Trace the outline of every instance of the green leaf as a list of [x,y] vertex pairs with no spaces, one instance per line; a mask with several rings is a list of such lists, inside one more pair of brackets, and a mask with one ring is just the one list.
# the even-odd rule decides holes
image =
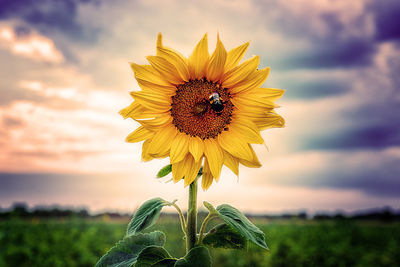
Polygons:
[[189,264],[185,258],[180,258],[182,259],[177,260],[174,266],[175,267],[190,267]]
[[268,250],[265,240],[264,233],[257,227],[246,218],[240,211],[233,207],[227,204],[223,204],[218,206],[216,210],[218,211],[220,217],[223,221],[234,229],[238,232],[244,237],[259,246],[263,248]]
[[174,267],[176,262],[177,262],[177,259],[171,258],[166,258],[151,265],[151,267]]
[[175,263],[175,267],[211,267],[211,259],[210,254],[207,248],[203,246],[198,246],[193,248],[192,248],[184,257],[180,259]]
[[149,246],[142,250],[138,256],[137,261],[135,265],[135,267],[147,267],[160,261],[167,258],[171,258],[171,256],[163,247],[157,246]]
[[247,242],[246,238],[245,238],[240,234],[233,229],[229,225],[225,224],[220,224],[209,231],[205,236],[203,240],[203,244],[213,247],[217,248],[240,249],[246,248]]
[[158,220],[161,210],[163,206],[172,204],[160,198],[156,198],[149,200],[142,204],[134,215],[129,224],[127,230],[126,236],[130,236],[142,231],[151,226]]
[[173,165],[169,164],[165,166],[157,173],[157,178],[161,178],[167,175],[172,172],[172,166]]
[[165,242],[165,234],[159,231],[155,231],[155,232],[143,234],[139,234],[127,237],[120,241],[113,247],[97,262],[96,267],[129,267],[133,265],[136,261],[140,253],[147,247],[156,245],[157,246],[163,246]]

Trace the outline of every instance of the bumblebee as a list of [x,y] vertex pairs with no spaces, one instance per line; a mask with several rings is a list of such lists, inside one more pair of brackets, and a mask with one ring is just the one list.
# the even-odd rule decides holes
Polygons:
[[207,111],[211,110],[210,109],[214,111],[218,116],[221,115],[224,108],[224,102],[222,98],[218,92],[214,92],[209,95],[209,99],[204,98],[204,100],[196,104],[193,109],[193,113],[196,115],[204,115]]
[[212,92],[209,97],[209,101],[211,108],[217,115],[221,115],[222,112],[224,108],[224,102],[219,93],[217,92]]

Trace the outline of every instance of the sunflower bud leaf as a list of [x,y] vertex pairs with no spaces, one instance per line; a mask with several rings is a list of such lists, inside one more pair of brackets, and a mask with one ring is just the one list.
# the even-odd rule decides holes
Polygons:
[[246,218],[243,213],[231,206],[227,204],[222,204],[216,208],[219,216],[224,222],[235,230],[245,238],[251,241],[257,245],[267,250],[269,250],[265,242],[265,237],[263,232]]
[[148,233],[135,235],[126,237],[120,241],[113,247],[104,255],[100,259],[97,263],[95,267],[118,266],[122,267],[125,266],[131,266],[136,263],[140,254],[148,247],[152,246],[156,246],[160,247],[164,245],[165,241],[165,234],[159,231]]
[[142,231],[151,226],[155,224],[159,217],[161,210],[164,206],[169,206],[172,204],[160,198],[153,198],[143,203],[138,209],[132,218],[128,226],[126,236],[130,236]]
[[165,166],[161,169],[160,170],[157,174],[157,178],[161,178],[166,176],[167,175],[172,172],[172,166],[173,165],[169,164]]

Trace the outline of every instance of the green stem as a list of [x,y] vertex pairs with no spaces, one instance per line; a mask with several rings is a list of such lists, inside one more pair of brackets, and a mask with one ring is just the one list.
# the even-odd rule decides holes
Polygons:
[[197,237],[197,228],[196,230],[197,224],[197,179],[198,181],[197,177],[189,187],[188,213],[187,214],[187,231],[186,248],[187,252],[195,246]]
[[217,216],[217,215],[209,213],[204,220],[201,226],[199,234],[198,244],[202,244],[201,243],[203,239],[204,229],[205,231],[206,226],[211,219]]
[[187,239],[186,225],[186,221],[181,210],[175,203],[171,203],[173,207],[175,207],[179,215],[180,220],[181,224],[181,228]]

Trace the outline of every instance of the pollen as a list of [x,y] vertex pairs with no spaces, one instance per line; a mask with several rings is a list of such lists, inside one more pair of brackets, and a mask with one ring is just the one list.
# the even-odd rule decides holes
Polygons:
[[[172,97],[171,110],[172,122],[178,130],[191,136],[197,136],[204,140],[205,139],[217,137],[223,130],[228,130],[228,126],[231,121],[233,106],[232,102],[230,100],[231,97],[227,90],[216,83],[211,82],[204,79],[196,79],[177,86],[176,94]],[[223,101],[223,109],[217,112],[212,108],[209,98],[214,92],[218,93]]]

